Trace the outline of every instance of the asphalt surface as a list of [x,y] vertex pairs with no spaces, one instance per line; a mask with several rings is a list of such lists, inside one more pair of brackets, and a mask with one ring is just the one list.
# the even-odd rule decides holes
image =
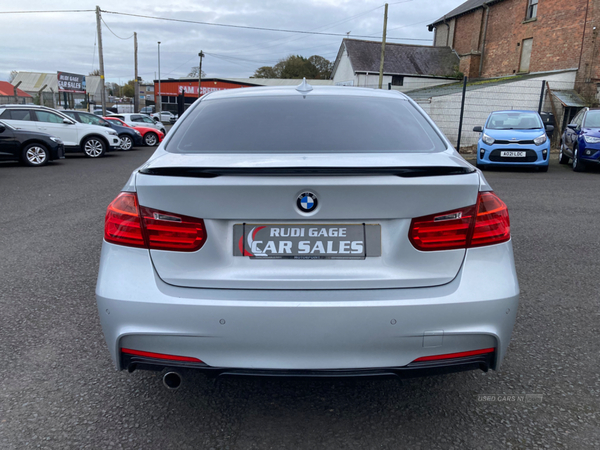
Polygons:
[[598,448],[600,444],[600,408],[599,348],[600,340],[598,232],[600,172],[575,174],[568,166],[558,166],[555,154],[548,174],[523,171],[488,171],[485,176],[509,207],[517,269],[522,292],[517,322],[505,362],[500,372],[471,372],[403,381],[375,380],[227,379],[217,384],[198,374],[187,377],[178,392],[166,391],[158,373],[138,371],[132,374],[114,371],[99,323],[94,294],[106,206],[117,195],[132,170],[148,158],[153,149],[113,153],[96,161],[76,154],[41,169],[0,162],[0,449],[46,448],[235,449],[395,449]]

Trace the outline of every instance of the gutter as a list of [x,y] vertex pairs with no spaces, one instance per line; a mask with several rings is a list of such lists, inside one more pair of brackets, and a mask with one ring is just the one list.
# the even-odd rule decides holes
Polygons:
[[479,77],[481,78],[482,77],[482,73],[485,51],[485,42],[487,33],[487,29],[489,17],[490,9],[488,5],[488,1],[482,5],[486,10],[486,14],[484,26],[482,44],[480,60],[479,71]]

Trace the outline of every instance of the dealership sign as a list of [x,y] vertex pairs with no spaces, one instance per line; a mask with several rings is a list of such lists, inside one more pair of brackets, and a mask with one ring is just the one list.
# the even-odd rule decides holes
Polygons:
[[84,75],[68,73],[64,72],[57,72],[58,84],[58,88],[59,92],[64,92],[84,94],[86,93],[86,80]]

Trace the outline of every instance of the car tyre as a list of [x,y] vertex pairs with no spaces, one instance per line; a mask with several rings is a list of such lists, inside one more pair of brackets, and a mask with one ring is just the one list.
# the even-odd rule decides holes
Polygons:
[[133,141],[131,137],[127,135],[124,134],[119,136],[120,140],[121,138],[121,143],[120,150],[125,151],[126,151],[130,150],[133,146]]
[[158,144],[158,138],[157,134],[152,132],[148,132],[144,137],[144,141],[147,146],[154,146]]
[[561,140],[561,143],[559,153],[559,164],[567,164],[569,161],[569,157],[567,157],[564,153],[564,144]]
[[91,137],[84,140],[82,146],[84,153],[87,157],[93,158],[97,158],[103,156],[106,152],[106,145],[102,139],[95,137]]
[[46,165],[49,160],[49,151],[44,145],[36,143],[32,143],[24,147],[22,154],[22,160],[27,166],[37,167]]
[[584,163],[580,160],[578,148],[574,146],[573,154],[573,158],[572,167],[573,171],[578,172],[583,172],[585,169]]

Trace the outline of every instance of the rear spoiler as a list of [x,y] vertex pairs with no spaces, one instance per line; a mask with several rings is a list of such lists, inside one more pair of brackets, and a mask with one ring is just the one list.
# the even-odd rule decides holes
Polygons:
[[300,167],[269,167],[265,168],[249,167],[245,168],[191,167],[156,167],[139,169],[139,173],[147,175],[205,178],[213,178],[221,176],[381,176],[386,175],[404,177],[424,177],[437,176],[460,175],[472,173],[477,170],[473,167],[439,166],[421,167]]

